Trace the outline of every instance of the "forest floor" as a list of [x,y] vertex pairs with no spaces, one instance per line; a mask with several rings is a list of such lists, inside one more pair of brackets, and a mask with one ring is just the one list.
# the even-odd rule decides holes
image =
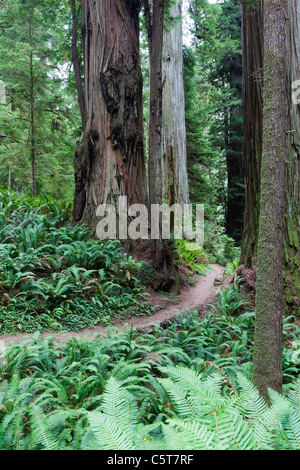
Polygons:
[[[135,329],[147,330],[156,324],[162,324],[167,323],[175,317],[178,311],[193,310],[197,310],[204,315],[208,303],[213,301],[218,289],[222,283],[220,278],[224,272],[224,267],[212,263],[204,276],[197,275],[192,286],[183,288],[181,292],[178,296],[167,296],[161,293],[151,294],[149,301],[156,306],[155,312],[150,316],[141,316],[126,318],[122,322],[107,326],[100,325],[92,329],[83,329],[77,332],[68,331],[59,333],[52,331],[41,332],[39,337],[54,337],[57,342],[64,342],[71,338],[85,338],[89,340],[96,339],[107,334],[108,329],[114,327],[115,329],[122,330],[126,327],[132,326]],[[14,335],[0,336],[0,340],[6,344],[13,343],[20,343],[29,340],[33,337],[34,333],[23,333]]]

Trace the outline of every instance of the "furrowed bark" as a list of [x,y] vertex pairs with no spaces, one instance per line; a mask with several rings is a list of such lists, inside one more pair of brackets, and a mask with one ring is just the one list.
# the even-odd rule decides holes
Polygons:
[[[143,0],[143,4],[148,36],[150,63],[150,100],[149,141],[148,168],[149,198],[149,207],[151,211],[153,206],[162,204],[163,187],[162,176],[162,130],[163,100],[162,96],[164,83],[162,73],[163,37],[164,26],[165,4],[164,0],[153,0],[151,10],[149,0]],[[170,242],[162,240],[162,220],[160,220],[159,239],[151,239],[151,252],[152,262],[157,272],[157,277],[156,288],[172,291],[178,293],[179,291],[179,279],[173,257],[173,248]]]
[[[262,67],[263,55],[263,28],[262,1],[258,7],[249,6],[251,2],[246,2],[243,6],[243,34],[244,88],[244,152],[245,196],[246,201],[241,263],[250,268],[257,264],[257,255],[260,206],[259,202],[261,173],[262,135],[263,81],[263,71]],[[300,78],[300,33],[299,29],[300,5],[297,0],[290,0],[286,6],[285,17],[287,32],[286,71],[286,85],[289,114],[288,119],[287,144],[285,175],[286,198],[285,205],[284,260],[284,313],[300,317],[300,232],[299,223],[300,191],[299,187],[300,175],[300,105],[292,102],[292,92],[296,93],[296,98],[300,96],[299,87],[292,88],[293,84]]]
[[[152,206],[162,204],[162,157],[161,150],[162,128],[162,91],[163,87],[162,74],[162,57],[163,37],[164,15],[164,0],[153,0],[152,13],[148,1],[143,1],[145,14],[148,37],[150,64],[150,97],[149,142],[148,165],[149,203],[150,211]],[[161,235],[161,225],[160,223],[159,240],[151,240],[151,251],[154,265],[157,269],[162,266],[164,257],[163,250],[163,245]]]
[[244,132],[243,155],[244,169],[245,191],[245,204],[243,238],[240,263],[249,268],[256,265],[258,227],[260,184],[260,176],[262,141],[262,114],[263,98],[262,94],[263,86],[263,15],[262,4],[256,8],[251,7],[250,2],[243,3],[242,27],[243,35],[243,98]]
[[127,196],[128,205],[145,202],[145,173],[142,106],[142,78],[139,55],[139,18],[140,2],[136,0],[98,0],[94,2],[90,0],[82,0],[82,34],[84,61],[84,91],[86,118],[83,141],[77,149],[74,162],[75,172],[74,222],[84,221],[92,227],[96,226],[96,210],[99,205],[107,203],[117,207],[118,196]]
[[256,316],[253,361],[253,382],[264,397],[268,399],[268,387],[281,393],[282,389],[282,328],[283,306],[283,242],[285,219],[285,169],[287,126],[288,120],[288,104],[286,84],[286,57],[287,45],[285,12],[287,11],[287,0],[269,0],[264,3],[264,54],[263,69],[264,75],[263,98],[263,124],[259,231],[258,241],[256,297]]

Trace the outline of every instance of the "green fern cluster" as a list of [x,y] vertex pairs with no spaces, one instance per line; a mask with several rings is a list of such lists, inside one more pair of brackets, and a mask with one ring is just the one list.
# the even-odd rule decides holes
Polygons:
[[[60,349],[50,339],[33,345],[13,348],[10,352],[4,374],[5,378],[0,387],[0,449],[53,450],[143,450],[147,449],[206,450],[229,450],[300,449],[300,381],[295,381],[285,397],[270,390],[271,406],[266,404],[250,381],[241,374],[237,373],[237,386],[233,386],[225,375],[218,371],[199,373],[191,367],[170,364],[167,360],[149,357],[140,362],[127,350],[122,358],[111,358],[104,353],[99,341],[92,345],[84,341],[80,342],[74,341]],[[163,412],[156,413],[150,423],[147,418],[147,406],[154,401],[164,403]],[[117,339],[113,334],[108,343]],[[120,350],[126,350],[126,341]],[[90,356],[92,347],[94,355]]]
[[239,315],[247,310],[253,311],[254,309],[253,301],[251,302],[249,298],[245,294],[242,288],[241,284],[242,278],[236,277],[233,284],[229,285],[224,285],[218,294],[217,300],[214,305],[212,305],[213,310],[217,313],[225,314],[229,318],[236,315]]
[[[31,341],[18,345],[7,346],[5,359],[0,366],[0,449],[125,449],[299,449],[300,427],[300,396],[299,367],[294,349],[285,351],[284,371],[286,383],[283,396],[270,391],[271,407],[262,400],[250,381],[253,317],[247,314],[230,318],[219,313],[208,314],[199,322],[197,311],[178,314],[176,321],[167,327],[154,326],[151,332],[142,333],[128,327],[124,333],[112,328],[107,336],[94,341],[70,339],[66,344],[56,343],[55,338],[41,339],[36,335]],[[292,322],[285,324],[285,338],[294,340],[300,336],[299,331]]]
[[267,406],[252,383],[241,374],[237,375],[237,389],[232,388],[229,395],[224,394],[224,382],[226,378],[217,372],[206,377],[185,368],[176,367],[162,369],[168,378],[159,380],[166,389],[175,409],[175,417],[167,421],[169,429],[164,428],[167,440],[172,437],[171,445],[177,449],[234,450],[299,449],[300,443],[299,383],[295,383],[294,389],[290,391],[288,396],[284,397],[270,390],[271,400],[271,407]]
[[0,287],[1,298],[0,307],[0,333],[12,331],[34,331],[38,329],[69,330],[77,330],[84,327],[92,327],[98,323],[107,323],[115,316],[134,314],[149,313],[153,310],[147,302],[141,283],[136,276],[141,265],[125,254],[117,241],[104,242],[90,239],[88,229],[80,226],[72,226],[69,221],[71,207],[53,200],[43,201],[39,198],[27,198],[4,190],[0,195]]
[[207,269],[208,261],[207,255],[203,248],[196,243],[185,240],[176,240],[175,244],[177,253],[179,254],[179,260],[185,262],[193,273],[200,274],[204,274]]
[[[150,332],[138,332],[128,327],[124,333],[111,329],[106,337],[91,342],[86,339],[56,343],[55,338],[41,339],[36,334],[30,342],[6,347],[6,358],[0,362],[0,449],[47,449],[51,450],[120,449],[124,450],[145,449],[299,449],[300,436],[299,397],[299,358],[300,330],[291,317],[284,320],[284,396],[270,391],[271,406],[266,405],[250,382],[254,326],[254,314],[248,301],[241,295],[238,280],[231,288],[222,289],[212,310],[199,321],[199,312],[180,312],[169,326],[154,326]],[[4,231],[12,239],[2,240],[1,273],[11,273],[12,277],[2,278],[1,291],[8,296],[1,306],[2,323],[12,318],[12,308],[17,309],[16,321],[25,323],[38,318],[39,322],[55,321],[76,327],[86,323],[92,303],[97,311],[106,312],[110,301],[122,310],[126,297],[129,303],[138,302],[140,290],[137,286],[134,297],[128,289],[137,282],[134,271],[140,267],[113,243],[89,242],[87,235],[76,227],[68,227],[59,215],[60,222],[39,212],[40,205],[28,215],[19,213],[20,203],[13,209],[13,202],[1,229],[15,217],[10,230]],[[29,220],[40,221],[42,237]],[[25,237],[20,228],[25,220]],[[9,305],[8,315],[4,318],[4,311]],[[28,288],[25,295],[23,288],[26,281]],[[48,313],[40,307],[50,306]]]

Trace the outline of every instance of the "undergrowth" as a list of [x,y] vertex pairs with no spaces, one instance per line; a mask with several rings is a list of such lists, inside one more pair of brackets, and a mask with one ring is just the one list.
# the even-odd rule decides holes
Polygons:
[[0,197],[0,334],[17,331],[27,332],[46,329],[57,330],[78,330],[85,327],[92,327],[98,324],[107,324],[116,318],[133,315],[150,314],[153,308],[146,301],[146,295],[137,275],[143,264],[137,262],[125,254],[118,241],[104,242],[90,238],[88,228],[81,226],[72,226],[70,222],[70,207],[54,200],[37,198],[23,197],[14,192],[2,191]]
[[179,256],[179,262],[183,261],[187,265],[190,270],[190,274],[205,274],[208,264],[208,258],[206,253],[204,249],[199,245],[197,243],[186,240],[176,240],[175,243],[176,250]]
[[[128,326],[124,333],[111,328],[107,336],[94,341],[72,339],[66,343],[57,343],[54,338],[41,339],[37,334],[29,343],[7,347],[0,368],[0,449],[53,449],[74,450],[101,449],[105,450],[164,449],[230,449],[234,450],[275,449],[300,449],[300,390],[298,357],[299,329],[289,318],[285,321],[284,376],[285,387],[282,396],[270,390],[271,407],[264,402],[250,381],[254,325],[254,315],[246,301],[237,308],[233,316],[219,296],[215,311],[211,311],[200,320],[197,311],[179,312],[175,320],[167,326],[155,326],[150,332],[138,332]],[[238,289],[234,289],[235,304],[239,305],[242,293]]]
[[[236,278],[232,285],[221,289],[214,303],[201,319],[197,311],[180,312],[170,324],[154,326],[150,331],[136,331],[128,325],[123,333],[110,326],[107,336],[93,340],[71,338],[59,344],[54,337],[44,339],[36,332],[31,340],[20,344],[7,344],[0,349],[0,450],[86,450],[91,449],[114,450],[164,449],[275,450],[300,449],[300,329],[292,317],[284,319],[283,378],[283,395],[270,391],[271,407],[265,403],[251,382],[254,329],[254,311],[250,300],[242,293],[240,280]],[[138,279],[141,272],[148,273],[144,266],[125,255],[118,243],[91,240],[87,229],[69,224],[70,208],[51,200],[24,198],[14,193],[2,192],[0,196],[0,334],[18,330],[27,331],[46,329],[73,330],[101,323],[108,324],[114,315],[145,314],[151,309],[145,300],[142,286]],[[193,268],[207,264],[204,252],[195,258],[195,251],[191,247],[180,243],[181,257]],[[227,274],[234,270],[235,260],[227,266]]]

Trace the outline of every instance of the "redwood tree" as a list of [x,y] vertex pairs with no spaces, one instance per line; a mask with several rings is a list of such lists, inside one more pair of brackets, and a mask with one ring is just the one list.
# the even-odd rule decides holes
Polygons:
[[[244,74],[244,147],[245,183],[245,217],[241,261],[247,268],[255,267],[257,263],[258,237],[259,224],[262,145],[262,134],[263,86],[264,82],[263,65],[264,55],[263,32],[263,2],[255,3],[249,0],[243,4],[243,52]],[[292,103],[292,83],[300,78],[300,34],[299,29],[300,5],[297,0],[291,0],[287,3],[285,14],[286,35],[287,39],[285,80],[285,87],[288,92],[286,99],[288,108],[287,148],[285,158],[285,217],[283,243],[284,252],[283,261],[284,312],[300,316],[300,253],[299,249],[300,239],[299,218],[300,196],[299,186],[300,170],[299,164],[300,152],[299,138],[300,134],[300,109],[298,105]]]
[[[149,124],[149,141],[148,164],[149,208],[162,203],[162,169],[161,154],[162,122],[162,89],[163,85],[162,78],[162,59],[163,35],[165,4],[164,0],[153,0],[153,4],[151,8],[149,0],[143,0],[144,10],[148,39],[150,66],[150,92],[149,109],[150,113]],[[151,244],[152,258],[157,269],[163,264],[163,245],[161,235],[161,225],[159,225],[159,238],[156,240],[151,240]]]
[[183,70],[183,56],[182,23],[180,20],[182,6],[182,2],[179,0],[171,7],[171,16],[175,19],[175,24],[169,31],[165,30],[163,40],[162,63],[162,77],[163,81],[162,98],[162,147],[161,151],[162,157],[162,195],[163,199],[167,204],[172,205],[177,202],[182,205],[189,203],[189,196],[187,166],[186,131],[185,118],[185,104]]
[[254,8],[249,0],[243,6],[242,30],[243,48],[243,98],[244,132],[243,154],[244,166],[245,190],[245,205],[243,239],[242,246],[241,263],[248,268],[254,266],[256,262],[259,207],[261,154],[262,148],[262,111],[263,99],[262,95],[263,83],[263,15],[262,4]]
[[242,238],[244,205],[243,170],[243,121],[242,94],[242,69],[241,32],[241,15],[242,9],[240,3],[234,2],[225,2],[222,6],[222,14],[218,22],[226,21],[227,17],[232,17],[232,23],[229,28],[228,25],[219,37],[221,38],[228,34],[230,39],[229,44],[234,44],[229,50],[225,50],[225,54],[222,58],[220,70],[227,78],[230,88],[232,102],[228,110],[225,110],[225,143],[227,174],[227,199],[225,219],[226,233],[240,243]]
[[[109,203],[117,206],[117,196],[127,196],[129,205],[145,202],[145,170],[143,136],[142,99],[142,78],[139,53],[139,22],[140,0],[81,0],[82,18],[81,26],[83,53],[83,87],[79,76],[78,55],[76,51],[76,27],[73,28],[73,57],[77,80],[78,94],[84,128],[84,137],[76,152],[74,165],[75,173],[74,222],[83,221],[94,227],[96,223],[96,208],[101,204]],[[73,21],[75,19],[73,1]]]
[[[150,65],[150,70],[149,137],[148,170],[149,204],[151,209],[162,204],[163,185],[162,176],[162,142],[163,90],[164,82],[162,74],[163,40],[165,14],[166,8],[169,4],[169,0],[155,0],[151,3],[147,0],[143,0],[144,12],[148,38]],[[158,273],[157,288],[171,290],[178,293],[179,289],[179,278],[177,270],[174,264],[173,251],[171,244],[162,240],[162,220],[160,220],[159,227],[159,237],[151,240],[151,250],[152,262]]]

